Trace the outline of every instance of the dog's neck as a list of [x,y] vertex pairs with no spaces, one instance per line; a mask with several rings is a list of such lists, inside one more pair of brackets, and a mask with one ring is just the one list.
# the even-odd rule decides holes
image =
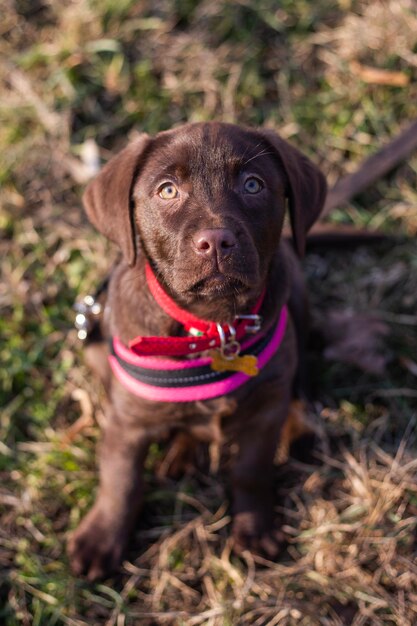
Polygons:
[[[146,279],[145,266],[145,259],[141,256],[133,268],[122,262],[117,266],[111,278],[106,316],[108,334],[119,336],[122,341],[127,344],[135,337],[139,335],[172,336],[180,336],[184,334],[183,326],[162,309],[152,295]],[[280,309],[288,299],[288,273],[285,254],[279,249],[271,264],[268,276],[264,303],[262,309],[265,327],[270,326]],[[223,323],[231,317],[231,301],[224,302],[220,299],[219,303],[214,300],[208,302],[196,301],[184,307],[199,318]],[[258,294],[234,305],[233,315],[250,313]],[[184,306],[184,302],[173,294],[169,294],[179,306]]]

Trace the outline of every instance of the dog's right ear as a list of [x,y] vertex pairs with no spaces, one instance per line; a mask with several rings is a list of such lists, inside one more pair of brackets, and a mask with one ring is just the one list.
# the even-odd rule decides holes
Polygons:
[[96,177],[89,183],[83,196],[83,202],[88,217],[92,224],[103,234],[112,241],[119,245],[128,264],[132,266],[136,260],[136,235],[131,195],[132,187],[138,171],[140,160],[150,142],[148,134],[142,134],[136,141],[131,143],[123,150],[109,161]]

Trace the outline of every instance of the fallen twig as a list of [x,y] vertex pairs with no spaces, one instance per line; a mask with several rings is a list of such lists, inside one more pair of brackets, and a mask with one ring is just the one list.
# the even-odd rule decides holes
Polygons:
[[417,119],[389,143],[363,162],[357,171],[342,178],[329,190],[321,218],[325,217],[335,208],[344,204],[391,170],[403,160],[408,157],[411,152],[417,148]]

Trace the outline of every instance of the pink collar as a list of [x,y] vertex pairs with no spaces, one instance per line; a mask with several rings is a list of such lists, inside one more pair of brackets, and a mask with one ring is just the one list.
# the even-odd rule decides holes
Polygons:
[[[206,400],[221,396],[232,392],[250,380],[251,377],[241,372],[234,373],[228,372],[218,372],[211,369],[212,360],[210,356],[193,359],[175,359],[147,356],[140,356],[126,346],[115,336],[111,343],[110,365],[115,376],[130,393],[145,399],[158,402],[186,402]],[[256,354],[258,367],[260,371],[279,349],[285,333],[288,315],[287,307],[284,306],[275,325],[266,335],[252,337],[242,345],[242,354]]]
[[[164,311],[181,323],[190,335],[185,337],[154,337],[140,336],[131,341],[128,348],[116,336],[111,339],[109,360],[113,373],[126,389],[133,394],[151,401],[166,402],[186,402],[210,399],[230,393],[246,382],[267,364],[278,349],[284,336],[288,317],[287,307],[283,306],[277,321],[267,333],[261,332],[261,318],[258,313],[264,298],[264,292],[250,314],[238,317],[232,325],[222,325],[198,318],[181,308],[166,294],[153,273],[150,265],[146,263],[146,277],[152,295]],[[249,359],[255,371],[234,366],[242,359]],[[213,353],[207,356],[190,359],[191,355],[205,352],[214,349]],[[220,357],[220,367],[214,363],[214,356]]]

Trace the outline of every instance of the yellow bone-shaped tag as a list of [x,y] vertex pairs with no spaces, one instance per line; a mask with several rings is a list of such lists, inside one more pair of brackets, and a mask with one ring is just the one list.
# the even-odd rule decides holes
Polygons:
[[257,357],[253,355],[236,356],[232,359],[227,359],[218,351],[213,351],[209,354],[212,358],[211,369],[218,372],[229,371],[234,371],[243,373],[249,376],[256,376],[259,372],[257,365]]

